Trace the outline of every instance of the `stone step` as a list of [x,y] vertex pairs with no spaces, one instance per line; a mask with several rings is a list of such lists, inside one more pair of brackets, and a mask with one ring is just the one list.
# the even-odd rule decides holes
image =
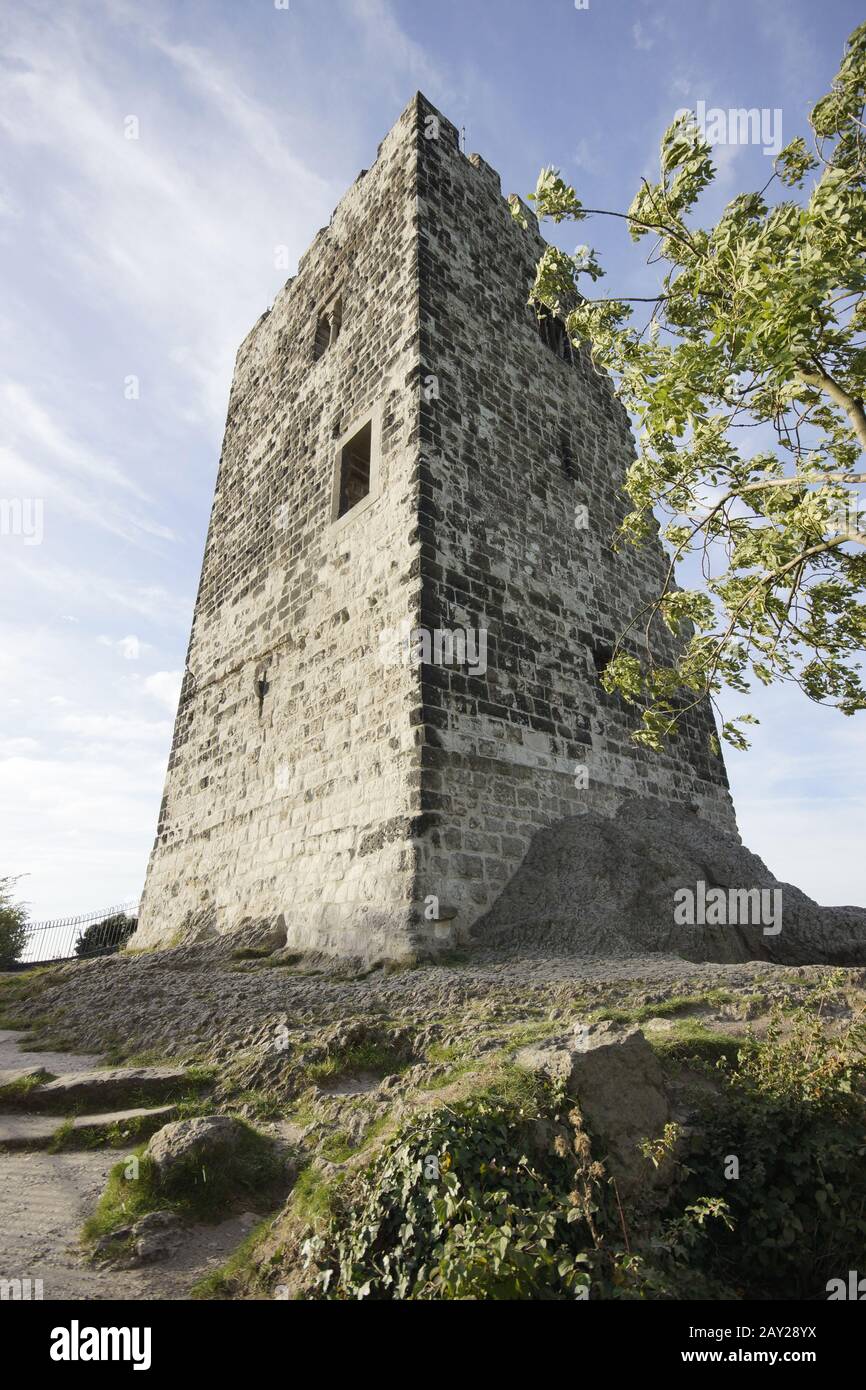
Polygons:
[[102,1108],[116,1104],[144,1104],[172,1099],[181,1090],[199,1089],[198,1083],[191,1081],[185,1068],[163,1066],[157,1067],[110,1068],[67,1073],[21,1094],[10,1108],[27,1112],[59,1112],[65,1114],[84,1105],[99,1104]]
[[[62,1124],[66,1123],[54,1115],[0,1115],[0,1151],[36,1150],[48,1148]],[[135,1108],[97,1114],[76,1116],[71,1121],[72,1131],[77,1134],[86,1131],[96,1134],[108,1131],[112,1126],[144,1117],[154,1118],[156,1129],[176,1115],[177,1107],[170,1104],[154,1108]]]

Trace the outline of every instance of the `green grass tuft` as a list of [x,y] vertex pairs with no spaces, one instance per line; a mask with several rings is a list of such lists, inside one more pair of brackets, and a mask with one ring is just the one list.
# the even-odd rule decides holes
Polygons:
[[677,1064],[685,1064],[695,1059],[706,1064],[714,1064],[722,1057],[735,1064],[744,1039],[721,1031],[714,1031],[698,1020],[684,1019],[676,1023],[670,1033],[649,1036],[648,1040],[658,1056],[666,1061]]
[[386,1044],[370,1040],[339,1051],[321,1061],[306,1063],[304,1067],[305,1075],[311,1082],[327,1090],[327,1083],[346,1076],[351,1077],[366,1074],[381,1076],[398,1074],[407,1068],[409,1062],[403,1052]]
[[269,1216],[258,1224],[221,1267],[195,1284],[189,1294],[189,1298],[194,1301],[225,1301],[233,1298],[235,1286],[238,1277],[253,1271],[255,1253],[272,1222]]
[[666,1000],[631,1008],[607,1008],[596,1011],[592,1016],[593,1021],[609,1021],[620,1024],[641,1023],[655,1017],[668,1018],[703,1007],[712,1008],[731,1003],[735,998],[730,992],[718,989],[695,995],[676,996]]
[[335,1207],[337,1195],[344,1180],[344,1174],[325,1175],[316,1165],[310,1165],[299,1174],[292,1193],[292,1203],[301,1220],[313,1230],[323,1229],[332,1217]]
[[46,1070],[40,1069],[34,1074],[18,1078],[10,1082],[0,1086],[0,1107],[13,1109],[26,1108],[29,1096],[42,1085],[55,1079],[54,1075]]

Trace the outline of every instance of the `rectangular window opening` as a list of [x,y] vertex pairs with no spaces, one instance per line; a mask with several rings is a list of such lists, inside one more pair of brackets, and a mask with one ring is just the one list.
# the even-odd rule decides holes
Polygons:
[[566,362],[573,362],[573,351],[565,322],[559,317],[545,311],[538,318],[539,332],[542,340],[555,356]]
[[338,518],[342,517],[370,494],[372,445],[372,422],[368,422],[345,444],[340,453],[340,470]]
[[592,656],[596,672],[601,676],[614,657],[614,650],[609,644],[599,641],[595,641],[592,646]]

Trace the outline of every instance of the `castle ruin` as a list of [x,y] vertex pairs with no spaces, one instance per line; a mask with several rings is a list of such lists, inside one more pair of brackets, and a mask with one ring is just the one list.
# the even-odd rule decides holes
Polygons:
[[723,761],[708,746],[714,719],[707,703],[692,709],[671,752],[650,754],[631,742],[635,713],[601,689],[598,676],[622,630],[659,587],[666,563],[660,545],[613,554],[609,543],[627,507],[621,484],[633,452],[629,422],[609,383],[569,343],[557,320],[538,319],[526,300],[544,244],[530,212],[528,230],[515,222],[495,171],[478,156],[462,154],[456,128],[418,93],[381,145],[374,165],[360,175],[239,350],[167,778],[141,911],[138,945],[159,945],[279,920],[292,947],[375,959],[436,951],[462,940],[517,872],[536,833],[589,809],[611,816],[627,793],[691,808],[700,820],[737,835]]

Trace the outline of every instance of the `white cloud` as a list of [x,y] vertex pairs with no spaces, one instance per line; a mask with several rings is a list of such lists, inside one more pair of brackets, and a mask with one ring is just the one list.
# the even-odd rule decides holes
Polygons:
[[100,457],[97,453],[75,441],[35,398],[26,386],[18,382],[8,382],[0,388],[0,427],[9,439],[18,440],[26,447],[37,447],[52,460],[53,464],[72,474],[77,481],[85,478],[131,492],[140,499],[146,500],[146,494],[111,461]]
[[144,679],[144,688],[147,693],[159,701],[173,713],[177,708],[182,680],[182,672],[176,671],[159,671]]
[[712,160],[716,170],[717,180],[720,185],[724,185],[732,180],[735,172],[734,164],[743,151],[745,147],[737,143],[713,144],[712,151]]
[[[3,863],[10,872],[30,875],[21,885],[21,896],[30,901],[35,918],[65,915],[136,897],[140,893],[148,850],[152,841],[171,739],[172,721],[160,711],[156,718],[142,678],[125,670],[115,647],[101,645],[82,627],[14,627],[7,621],[0,626],[0,645],[5,657],[0,669],[0,709],[6,692],[27,691],[27,697],[7,713],[0,736],[0,820]],[[63,688],[58,691],[58,673],[63,673]]]
[[[284,142],[273,116],[210,49],[168,40],[161,10],[112,4],[104,26],[56,10],[49,23],[22,11],[7,23],[6,50],[13,61],[0,71],[0,126],[12,148],[52,167],[52,199],[40,199],[40,219],[34,231],[55,273],[63,272],[80,294],[109,302],[136,327],[130,357],[141,356],[142,331],[171,332],[173,343],[195,367],[185,386],[198,402],[199,417],[214,426],[224,418],[226,392],[237,345],[280,283],[273,262],[273,245],[286,242],[299,254],[336,200],[336,189]],[[137,50],[137,66],[170,62],[175,79],[149,90],[141,86],[128,57]],[[138,140],[125,139],[123,120],[133,105],[141,123]],[[137,369],[121,362],[122,375]]]
[[695,88],[691,77],[683,75],[678,75],[671,79],[669,86],[669,90],[674,98],[688,99]]
[[[756,6],[756,20],[763,37],[775,51],[777,71],[797,102],[798,114],[806,115],[802,110],[803,92],[809,92],[815,80],[816,68],[816,28],[821,25],[820,11],[807,9],[798,14],[794,6],[780,7],[775,0]],[[838,43],[838,61],[842,59],[844,40]],[[813,21],[810,30],[803,21],[806,15]],[[842,38],[845,32],[844,25],[840,28],[833,26]]]
[[36,739],[24,737],[18,738],[0,739],[0,759],[12,758],[35,752],[39,749],[39,743]]
[[590,173],[598,173],[604,166],[600,156],[597,143],[592,142],[585,137],[581,137],[577,143],[573,153],[573,162],[576,167]]
[[100,645],[107,646],[117,651],[126,661],[138,661],[144,652],[150,650],[150,644],[144,643],[135,635],[129,635],[116,641],[108,636],[100,636],[98,640]]
[[81,480],[62,481],[51,467],[51,460],[46,468],[36,464],[11,449],[0,447],[0,457],[6,494],[36,499],[42,503],[43,529],[46,536],[56,535],[58,513],[77,519],[85,524],[137,545],[145,544],[144,537],[157,536],[163,539],[172,539],[171,529],[141,519],[114,500],[104,488],[87,493]]
[[143,650],[148,649],[148,644],[142,644],[140,640],[133,634],[122,639],[116,644],[125,660],[139,660]]
[[166,721],[152,721],[128,715],[104,714],[91,714],[66,715],[55,721],[53,727],[61,733],[70,734],[99,743],[121,742],[126,744],[157,743],[163,745],[172,727]]
[[739,826],[744,843],[761,857],[780,880],[794,884],[819,903],[832,906],[853,905],[866,906],[866,883],[864,879],[861,826],[866,822],[866,795],[822,801],[815,789],[809,796],[796,799],[757,796],[741,791],[736,799]]
[[[11,557],[5,561],[8,575],[14,575],[22,587],[31,590],[42,590],[47,595],[77,603],[82,611],[90,615],[111,612],[117,608],[165,626],[187,627],[192,615],[192,599],[171,591],[158,584],[129,583],[87,568],[82,564],[76,566],[53,563],[40,555],[40,564],[25,567],[21,561]],[[80,622],[79,616],[63,615],[65,621],[76,624]]]
[[113,758],[14,757],[3,760],[0,781],[0,820],[3,824],[3,861],[11,873],[25,875],[18,887],[19,896],[30,903],[35,920],[79,912],[137,898],[142,888],[148,850],[153,838],[164,769],[162,757],[141,761],[118,745]]
[[762,722],[748,733],[753,746],[745,754],[726,750],[726,760],[742,839],[780,879],[794,884],[817,901],[829,905],[866,904],[866,861],[859,846],[862,825],[866,824],[866,792],[850,772],[866,760],[866,721],[856,716],[850,720],[829,708],[814,705],[794,687],[777,686],[769,689],[757,688],[749,698],[728,693],[722,703],[726,719],[749,707]]
[[405,97],[405,80],[407,76],[429,96],[431,90],[448,91],[449,84],[439,67],[430,57],[421,44],[412,39],[400,24],[391,6],[384,0],[350,0],[350,10],[360,27],[366,48],[380,66],[380,71],[392,76],[392,85]]

